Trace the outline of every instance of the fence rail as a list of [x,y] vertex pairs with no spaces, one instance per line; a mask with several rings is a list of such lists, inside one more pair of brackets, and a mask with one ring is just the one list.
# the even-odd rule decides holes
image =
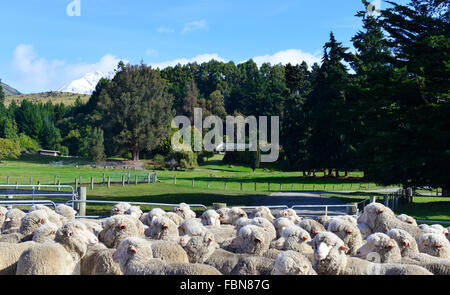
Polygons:
[[37,204],[42,205],[48,205],[53,206],[54,209],[56,209],[56,205],[53,201],[47,200],[1,200],[0,198],[0,205],[13,206],[13,205],[18,206],[32,206]]

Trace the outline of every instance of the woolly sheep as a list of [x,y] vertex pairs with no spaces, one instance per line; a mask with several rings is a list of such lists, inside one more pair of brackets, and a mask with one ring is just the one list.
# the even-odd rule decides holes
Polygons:
[[414,265],[396,264],[389,264],[375,263],[355,257],[348,257],[345,253],[348,249],[340,238],[331,232],[319,232],[314,238],[311,243],[314,250],[315,251],[313,268],[318,274],[327,275],[432,275],[432,273],[422,267]]
[[412,217],[405,214],[400,214],[402,215],[398,215],[397,218],[398,219],[409,224],[416,225],[417,227],[417,223],[416,220]]
[[16,274],[21,275],[57,275],[80,274],[80,260],[86,254],[88,246],[98,243],[98,239],[91,232],[87,230],[86,226],[82,223],[76,221],[67,223],[57,231],[55,238],[55,243],[50,243],[36,244],[23,252],[18,261]]
[[274,270],[274,275],[317,275],[317,274],[312,267],[311,262],[302,254],[298,252],[294,251],[285,251],[277,256],[274,267],[275,271]]
[[40,226],[49,222],[47,213],[43,210],[38,210],[27,213],[24,217],[23,216],[20,227],[19,232],[24,235],[33,235],[33,232]]
[[202,233],[206,231],[206,229],[202,224],[199,219],[193,218],[189,218],[184,220],[178,228],[179,234],[179,236],[189,235],[192,236],[200,235]]
[[213,234],[206,232],[199,236],[184,236],[180,238],[179,242],[180,244],[186,252],[189,258],[189,262],[194,263],[204,263],[204,261],[208,259],[211,254],[218,248],[214,238]]
[[195,218],[196,216],[195,212],[190,209],[190,206],[185,203],[180,203],[178,206],[174,207],[172,212],[173,212],[179,215],[184,219],[191,218]]
[[281,216],[279,217],[284,217],[290,219],[295,224],[299,224],[302,220],[302,218],[298,216],[295,210],[291,209],[284,209],[286,210],[281,210],[279,214]]
[[287,218],[283,217],[278,217],[280,218],[275,219],[273,223],[277,233],[277,238],[281,237],[283,230],[286,228],[294,225],[293,221]]
[[56,205],[55,212],[63,216],[69,221],[74,221],[77,214],[77,211],[75,210],[71,207],[63,204]]
[[63,226],[68,220],[66,217],[57,213],[48,207],[47,206],[36,204],[38,205],[34,205],[30,208],[29,212],[31,212],[39,210],[43,210],[47,213],[48,217],[48,220],[53,223],[59,227]]
[[81,259],[80,268],[80,275],[119,275],[123,274],[118,263],[113,260],[113,253],[117,250],[107,248],[103,243],[99,243],[89,247],[85,256]]
[[39,227],[34,230],[34,233],[32,239],[35,242],[40,243],[44,243],[53,241],[55,238],[58,227],[54,224],[49,222],[39,226]]
[[128,237],[121,242],[113,254],[113,261],[120,264],[120,268],[124,275],[160,275],[164,274],[164,267],[167,263],[159,259],[154,259],[153,256],[150,242],[140,237]]
[[206,210],[200,217],[202,224],[206,226],[207,225],[220,227],[220,219],[219,221],[220,215],[214,210]]
[[419,265],[424,267],[436,275],[450,275],[450,260],[436,257],[429,255],[425,253],[420,253],[416,242],[414,238],[407,232],[403,230],[397,229],[393,229],[388,232],[388,236],[395,240],[401,251],[402,259],[402,263],[414,264]]
[[257,255],[261,255],[269,249],[270,242],[266,233],[264,229],[255,225],[247,225],[239,230],[238,236],[232,241],[236,243],[233,245],[237,250],[237,253],[245,253]]
[[179,276],[182,275],[186,276],[186,275],[190,276],[195,275],[222,275],[217,269],[209,265],[202,264],[196,263],[173,263],[165,265],[164,270],[164,275],[175,275]]
[[120,202],[112,207],[111,212],[111,216],[120,215],[125,214],[125,213],[131,206],[131,204],[124,202]]
[[271,222],[272,222],[276,219],[275,218],[272,214],[269,208],[264,206],[260,206],[260,207],[255,208],[251,215],[251,218],[255,218],[260,217],[264,218]]
[[123,213],[126,215],[130,215],[138,219],[142,216],[143,212],[140,208],[140,206],[131,206]]
[[368,225],[363,223],[359,223],[357,226],[361,234],[363,240],[367,239],[367,237],[371,235],[373,233],[369,226]]
[[160,240],[150,240],[153,256],[155,258],[157,258],[169,263],[189,262],[188,256],[185,250],[178,243],[174,241]]
[[78,222],[81,222],[85,224],[88,230],[94,234],[94,235],[99,236],[100,233],[103,229],[102,224],[94,220],[79,218],[81,219],[77,219]]
[[104,243],[108,248],[117,248],[117,247],[123,239],[133,236],[139,236],[139,232],[135,222],[131,220],[124,215],[115,215],[106,219],[103,223],[103,230],[99,233],[98,237],[100,241]]
[[168,212],[164,215],[173,221],[177,226],[181,225],[181,223],[185,220],[181,216],[175,213],[171,212]]
[[237,232],[238,231],[233,228],[235,227],[229,227],[226,225],[221,225],[220,227],[212,226],[204,226],[204,230],[202,231],[205,231],[205,229],[209,232],[213,234],[216,242],[217,243],[222,246],[225,242],[226,243],[235,237],[236,237]]
[[313,252],[311,246],[307,243],[312,240],[309,234],[306,230],[299,227],[294,225],[295,226],[286,227],[283,231],[281,237],[277,240],[275,245],[277,249],[286,251],[291,250],[303,253],[308,253],[312,254]]
[[6,207],[0,206],[0,227],[1,227],[6,217],[5,216],[6,212],[7,214],[8,209]]
[[222,224],[230,224],[232,223],[228,221],[228,217],[229,211],[232,209],[228,208],[224,207],[224,208],[217,209],[216,211],[220,216],[219,218]]
[[299,226],[307,231],[313,239],[319,232],[325,231],[325,229],[323,225],[316,221],[312,219],[305,219],[298,223],[298,227]]
[[150,226],[152,221],[156,218],[156,217],[165,215],[166,213],[165,211],[159,208],[154,208],[146,214],[145,222],[143,222],[145,225]]
[[18,229],[17,230],[17,232],[13,232],[5,234],[0,235],[0,243],[14,243],[12,244],[19,243],[24,241],[28,241],[30,238],[30,236],[26,236],[18,232]]
[[36,244],[35,242],[29,241],[22,243],[15,244],[7,243],[0,243],[0,275],[15,275],[17,267],[17,263],[22,253],[28,249]]
[[403,222],[396,218],[395,215],[391,209],[379,203],[371,203],[364,208],[364,212],[358,219],[358,223],[363,223],[367,224],[373,233],[379,232],[386,233],[390,230],[395,228],[402,229],[407,231],[417,240],[423,232],[417,226]]
[[250,219],[247,217],[242,217],[238,219],[237,219],[234,224],[234,228],[238,231],[243,227],[246,225],[251,224],[251,219]]
[[438,234],[430,233],[426,233],[419,237],[418,246],[420,252],[428,254],[432,256],[448,259],[450,259],[450,243],[443,234]]
[[276,230],[273,224],[265,218],[260,217],[256,217],[256,218],[251,219],[251,224],[254,225],[258,226],[264,229],[266,232],[270,241],[276,239],[277,233],[276,235]]
[[2,234],[8,233],[19,232],[19,230],[21,223],[22,218],[27,214],[21,210],[14,208],[9,210],[8,210],[6,214],[5,215],[5,219],[2,225]]
[[149,227],[145,231],[145,236],[152,239],[161,240],[178,240],[179,234],[178,228],[176,224],[172,220],[165,216],[160,216],[153,220],[153,221]]
[[219,270],[222,274],[226,275],[230,275],[233,270],[236,266],[242,256],[249,256],[249,254],[238,254],[227,251],[223,249],[217,249],[203,262],[208,265],[212,266]]
[[344,243],[349,249],[346,254],[355,255],[357,251],[363,244],[362,236],[358,228],[355,224],[344,219],[334,219],[329,223],[328,227],[328,231],[332,232],[342,239]]
[[274,269],[275,259],[271,259],[266,257],[260,256],[241,256],[237,264],[231,272],[230,275],[273,275]]
[[222,216],[219,218],[222,223],[227,224],[231,224],[235,225],[235,223],[239,218],[244,217],[248,217],[248,216],[244,210],[240,208],[236,207],[234,207],[229,210],[228,210],[226,215]]
[[374,233],[367,238],[366,243],[359,248],[356,253],[357,257],[371,261],[375,262],[384,263],[400,263],[402,259],[401,255],[401,251],[397,244],[395,240],[391,238],[387,235],[383,233]]

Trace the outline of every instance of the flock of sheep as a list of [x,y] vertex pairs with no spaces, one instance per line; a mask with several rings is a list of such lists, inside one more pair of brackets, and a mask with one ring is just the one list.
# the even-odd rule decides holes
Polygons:
[[449,230],[439,225],[418,225],[414,219],[405,215],[396,216],[392,210],[378,203],[369,204],[357,220],[350,216],[321,216],[315,219],[302,219],[291,209],[272,212],[266,207],[258,207],[248,214],[241,208],[224,208],[206,211],[198,218],[186,203],[182,203],[169,212],[156,208],[144,214],[139,207],[124,203],[119,203],[112,207],[110,218],[95,220],[76,217],[77,212],[68,206],[59,205],[53,210],[43,205],[33,205],[27,214],[19,209],[7,209],[0,206],[0,274],[45,275],[79,274],[86,275],[318,275],[450,275],[450,253]]

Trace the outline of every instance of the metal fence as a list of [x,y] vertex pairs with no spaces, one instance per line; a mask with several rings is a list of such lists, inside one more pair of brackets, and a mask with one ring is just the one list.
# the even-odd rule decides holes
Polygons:
[[[0,201],[6,204],[9,200],[9,202],[13,202],[14,197],[31,197],[31,200],[16,200],[21,202],[24,201],[29,201],[32,205],[36,203],[37,204],[39,200],[36,200],[36,198],[45,198],[70,199],[73,201],[77,199],[77,194],[73,187],[68,185],[21,185],[15,184],[17,185],[0,185],[0,197],[6,197],[7,199],[0,200]],[[48,203],[55,204],[52,200],[43,200]],[[46,189],[48,190],[42,190],[42,188]],[[65,189],[67,191],[60,191]]]

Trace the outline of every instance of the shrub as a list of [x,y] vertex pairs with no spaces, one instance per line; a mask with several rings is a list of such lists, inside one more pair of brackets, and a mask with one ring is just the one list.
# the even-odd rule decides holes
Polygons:
[[0,161],[6,158],[18,158],[21,154],[20,147],[19,143],[16,142],[9,139],[6,139],[0,138]]
[[[167,163],[172,160],[174,160],[177,162],[178,166],[176,166],[176,168],[180,167],[183,169],[193,169],[197,167],[198,167],[197,157],[195,153],[191,151],[182,151],[178,152],[174,151],[175,152],[170,153],[166,159],[166,166],[168,166]],[[175,164],[173,163],[172,167]],[[182,164],[182,160],[184,160],[183,162]]]
[[159,154],[158,154],[153,157],[154,168],[159,169],[165,168],[164,167],[165,163],[164,158],[165,157]]
[[19,136],[19,145],[21,149],[22,150],[32,152],[34,152],[40,149],[40,147],[38,143],[30,137],[23,133],[22,132]]

